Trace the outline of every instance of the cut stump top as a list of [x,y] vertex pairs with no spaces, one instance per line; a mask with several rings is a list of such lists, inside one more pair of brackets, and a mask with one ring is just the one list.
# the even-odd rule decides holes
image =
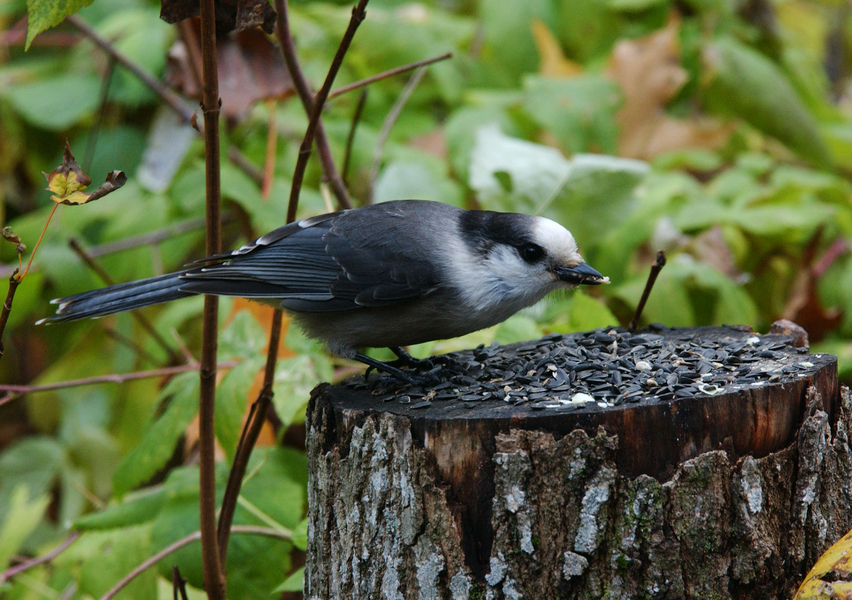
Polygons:
[[[632,333],[620,328],[606,328],[580,334],[552,335],[533,342],[479,348],[433,358],[440,382],[428,389],[401,385],[383,378],[354,377],[337,386],[320,386],[314,393],[311,410],[327,403],[338,423],[357,423],[373,412],[391,413],[409,419],[419,443],[431,450],[441,471],[452,480],[472,476],[489,457],[495,435],[511,428],[549,431],[560,437],[579,427],[593,433],[599,426],[618,435],[617,468],[627,476],[646,474],[663,480],[681,462],[710,450],[725,449],[736,457],[747,455],[761,457],[789,445],[807,410],[806,395],[810,386],[830,416],[839,394],[836,357],[795,347],[793,338],[781,334],[756,335],[747,327],[655,328]],[[346,436],[351,427],[337,427],[340,436]]]

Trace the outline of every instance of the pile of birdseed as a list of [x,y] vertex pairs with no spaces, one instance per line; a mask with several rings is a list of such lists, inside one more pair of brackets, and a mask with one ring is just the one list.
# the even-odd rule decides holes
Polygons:
[[712,396],[808,377],[815,371],[815,361],[821,363],[823,355],[811,355],[806,348],[793,347],[792,337],[776,334],[756,335],[747,329],[737,327],[672,329],[654,325],[634,334],[622,328],[605,328],[579,334],[551,335],[535,341],[503,346],[495,345],[433,357],[434,369],[419,374],[431,382],[424,386],[402,384],[385,376],[357,377],[347,380],[344,385],[355,390],[369,390],[378,402],[394,402],[407,405],[408,410],[424,409],[435,403],[454,401],[469,409],[495,403],[521,405],[530,410],[585,411],[607,410],[623,404],[656,403],[691,397]]

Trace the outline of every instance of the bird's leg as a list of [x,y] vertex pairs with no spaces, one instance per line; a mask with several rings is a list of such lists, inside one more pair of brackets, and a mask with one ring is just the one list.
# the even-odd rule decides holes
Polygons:
[[412,356],[405,350],[401,347],[391,347],[390,350],[399,358],[392,362],[393,365],[399,367],[406,367],[418,370],[430,370],[434,368],[434,364],[429,359],[417,359]]

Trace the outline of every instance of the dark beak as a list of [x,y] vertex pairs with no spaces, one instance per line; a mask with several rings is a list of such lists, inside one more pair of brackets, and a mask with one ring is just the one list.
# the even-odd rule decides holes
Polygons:
[[601,283],[608,282],[608,278],[604,278],[598,271],[584,263],[571,268],[565,267],[556,267],[554,271],[560,280],[573,285],[600,285]]

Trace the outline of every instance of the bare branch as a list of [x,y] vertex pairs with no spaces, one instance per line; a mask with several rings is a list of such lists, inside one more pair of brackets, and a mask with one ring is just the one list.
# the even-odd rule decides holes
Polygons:
[[348,92],[381,80],[441,61],[451,58],[453,54],[449,52],[438,56],[395,68],[359,81],[347,85],[332,91],[328,97],[329,100],[335,98]]

